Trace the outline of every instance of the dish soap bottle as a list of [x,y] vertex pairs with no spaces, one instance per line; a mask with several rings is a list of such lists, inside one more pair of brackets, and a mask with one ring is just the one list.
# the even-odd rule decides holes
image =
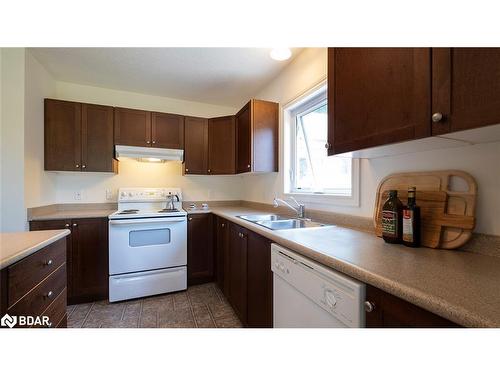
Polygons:
[[382,236],[385,241],[389,243],[400,243],[402,236],[402,213],[403,205],[397,196],[397,190],[389,190],[389,197],[382,207]]
[[407,206],[404,207],[403,212],[403,222],[402,224],[403,228],[402,241],[404,245],[412,247],[420,247],[420,227],[421,223],[420,218],[420,208],[416,204],[416,188],[411,186],[408,190],[408,199]]

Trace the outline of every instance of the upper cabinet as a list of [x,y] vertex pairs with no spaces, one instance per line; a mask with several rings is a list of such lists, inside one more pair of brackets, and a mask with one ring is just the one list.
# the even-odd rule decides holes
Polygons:
[[213,118],[209,120],[208,125],[208,174],[235,174],[235,136],[236,132],[235,121],[235,116],[226,116],[224,117]]
[[433,115],[432,134],[436,135],[500,123],[500,48],[434,48],[432,52],[432,111]]
[[184,174],[208,174],[208,160],[207,156],[208,152],[208,119],[195,117],[185,117],[185,132],[184,155]]
[[45,170],[64,171],[111,172],[117,172],[117,162],[113,157],[113,108],[111,107],[49,99],[45,99]]
[[328,57],[328,154],[332,155],[433,136],[500,123],[500,48],[329,48]]
[[119,145],[136,146],[148,147],[151,146],[151,112],[133,109],[119,108],[114,108],[114,134],[115,144]]
[[172,114],[153,112],[151,115],[151,144],[153,147],[174,149],[184,149],[184,116]]
[[337,154],[355,150],[429,136],[431,132],[430,126],[431,50],[427,48],[329,48],[328,55],[328,155]]
[[237,173],[251,172],[278,172],[278,146],[279,108],[278,103],[252,99],[236,115],[236,169]]

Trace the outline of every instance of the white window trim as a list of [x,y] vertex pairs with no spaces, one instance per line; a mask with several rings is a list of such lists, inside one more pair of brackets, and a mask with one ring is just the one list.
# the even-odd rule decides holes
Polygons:
[[291,146],[295,140],[295,114],[300,113],[300,109],[306,103],[310,103],[310,97],[315,95],[319,96],[315,100],[317,105],[326,98],[326,80],[323,80],[314,86],[283,106],[283,133],[284,137],[283,152],[284,171],[282,184],[283,188],[283,195],[286,197],[293,197],[302,202],[336,206],[336,205],[347,206],[359,206],[360,196],[360,164],[359,159],[353,158],[352,163],[351,182],[352,190],[350,196],[324,193],[313,193],[292,191],[291,186],[291,174],[292,170],[291,165],[293,158],[292,152],[295,152]]

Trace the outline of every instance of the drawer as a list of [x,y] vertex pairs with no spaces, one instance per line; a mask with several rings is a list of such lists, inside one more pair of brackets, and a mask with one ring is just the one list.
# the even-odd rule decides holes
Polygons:
[[66,262],[66,239],[62,238],[20,261],[14,264],[8,268],[8,306],[11,307],[21,298],[49,275]]
[[[41,315],[49,317],[50,327],[56,327],[58,323],[62,320],[66,313],[66,309],[67,289],[65,288],[48,307]],[[38,325],[34,325],[30,328],[47,328],[46,326]]]
[[13,306],[6,311],[12,315],[41,315],[55,299],[66,287],[66,265],[64,262],[56,271],[44,280]]

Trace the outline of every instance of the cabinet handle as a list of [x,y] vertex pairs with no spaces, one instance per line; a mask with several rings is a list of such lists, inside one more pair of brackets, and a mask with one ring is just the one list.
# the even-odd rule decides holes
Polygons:
[[364,305],[365,309],[366,312],[369,313],[375,310],[375,303],[369,301],[365,301]]
[[79,164],[76,164],[75,166],[76,168],[80,168]]
[[86,165],[82,165],[83,170],[85,167],[86,169]]
[[249,164],[248,163],[247,168],[251,168],[251,165]]
[[192,220],[191,216],[189,219],[188,217],[188,221],[192,221]]
[[225,223],[223,223],[222,222],[221,227],[225,227]]
[[211,169],[208,169],[208,173],[211,173]]
[[71,224],[67,223],[65,225],[66,228],[70,227],[70,225]]
[[148,140],[145,141],[147,142],[145,143],[150,144],[150,141]]
[[73,223],[72,225],[73,227],[77,227],[78,224],[77,223]]
[[440,122],[443,118],[443,114],[438,112],[432,115],[432,120],[435,124],[436,123]]
[[153,139],[152,144],[155,144],[157,142],[154,140]]
[[189,172],[189,169],[187,168],[186,167],[185,172]]
[[50,259],[45,262],[44,263],[45,266],[49,266],[53,264],[53,260],[51,259]]
[[45,298],[52,298],[53,294],[53,291],[49,291],[45,296]]
[[331,144],[327,142],[326,144],[325,142],[325,147],[327,150],[331,148]]

